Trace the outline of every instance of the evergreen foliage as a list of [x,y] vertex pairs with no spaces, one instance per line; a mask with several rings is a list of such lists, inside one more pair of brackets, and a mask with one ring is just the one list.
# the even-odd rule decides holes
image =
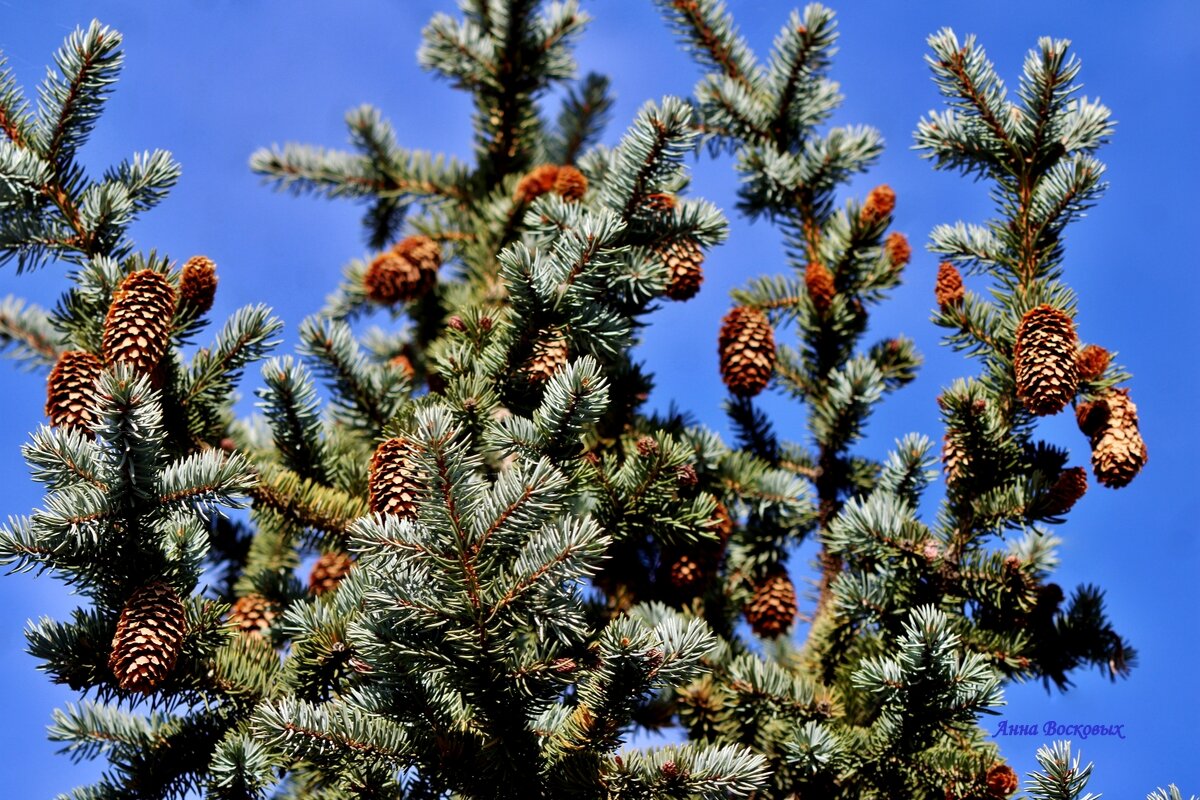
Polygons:
[[[900,281],[912,249],[890,226],[897,195],[883,184],[861,199],[839,194],[850,177],[870,169],[884,143],[869,126],[827,126],[842,97],[830,74],[837,33],[833,12],[815,3],[787,18],[767,59],[758,58],[717,0],[658,0],[704,71],[693,98],[646,103],[614,148],[596,144],[612,110],[605,77],[576,75],[570,47],[588,20],[575,1],[463,0],[459,17],[438,13],[425,30],[420,62],[474,99],[474,162],[403,149],[381,111],[365,106],[347,114],[352,152],[289,144],[254,153],[250,166],[277,188],[360,201],[373,260],[351,262],[321,312],[301,323],[299,355],[269,357],[282,324],[262,305],[234,312],[207,346],[196,349],[217,284],[211,261],[136,251],[125,229],[167,194],[179,172],[167,153],[139,154],[92,181],[76,161],[122,65],[121,36],[96,22],[67,38],[34,111],[0,64],[0,258],[24,270],[65,262],[71,285],[52,312],[9,298],[0,303],[0,349],[30,368],[50,369],[50,421],[33,434],[24,456],[47,492],[42,508],[0,530],[0,560],[14,569],[50,571],[85,599],[69,621],[39,620],[26,634],[47,675],[93,698],[56,713],[50,736],[74,759],[106,758],[110,770],[71,798],[433,798],[1005,797],[1017,787],[978,719],[1002,703],[1004,682],[1037,678],[1063,689],[1083,666],[1124,676],[1135,652],[1108,624],[1101,589],[1082,585],[1066,600],[1051,579],[1059,524],[1083,491],[1061,448],[1037,437],[1037,417],[1077,404],[1101,483],[1123,486],[1146,461],[1123,369],[1094,354],[1079,361],[1061,234],[1104,190],[1096,151],[1112,132],[1107,108],[1076,96],[1078,65],[1064,41],[1042,40],[1029,57],[1014,101],[974,40],[936,33],[928,61],[949,107],[919,122],[916,145],[934,165],[991,181],[997,219],[936,228],[930,247],[945,257],[934,320],[983,370],[943,391],[945,500],[932,520],[918,513],[938,460],[930,438],[907,435],[882,464],[855,453],[873,408],[912,379],[921,360],[908,339],[864,342],[869,313]],[[721,337],[734,444],[680,414],[647,414],[651,375],[631,354],[647,314],[697,291],[703,254],[728,235],[722,211],[689,194],[685,157],[702,147],[735,154],[741,212],[781,226],[788,270],[739,288]],[[1028,791],[1040,800],[1081,798],[1089,773],[1063,743],[1042,750]],[[787,560],[807,538],[819,542],[819,594],[803,642],[789,636],[799,612]],[[767,387],[805,406],[808,440],[786,441],[753,397]],[[260,416],[236,420],[231,398],[246,368],[261,361]],[[678,726],[687,737],[677,745],[627,750],[631,731]],[[354,322],[382,312],[399,324],[358,337]],[[542,100],[554,88],[565,96],[555,119]],[[307,582],[296,571],[321,556]]]

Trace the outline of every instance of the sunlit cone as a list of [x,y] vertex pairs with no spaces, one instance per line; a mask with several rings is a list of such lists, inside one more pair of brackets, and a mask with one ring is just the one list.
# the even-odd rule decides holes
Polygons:
[[239,598],[234,604],[227,619],[240,633],[257,638],[262,638],[268,633],[278,615],[279,611],[277,604],[262,595],[252,593]]
[[61,354],[47,381],[47,400],[45,410],[52,426],[78,428],[91,436],[90,425],[98,418],[94,408],[95,398],[95,382],[101,375],[103,367],[98,357],[85,351],[68,351]]
[[132,367],[139,373],[149,375],[159,363],[168,348],[172,321],[176,305],[176,293],[166,277],[160,273],[147,269],[132,273],[124,279],[115,293],[105,321],[101,348],[108,364],[124,363]]
[[680,239],[657,251],[669,271],[669,280],[664,293],[672,300],[681,301],[688,300],[697,294],[703,281],[703,272],[702,268],[703,254],[697,244],[692,239]]
[[896,196],[894,191],[887,184],[882,184],[871,190],[861,211],[860,218],[864,224],[873,224],[891,215],[895,208]]
[[330,551],[322,554],[314,565],[309,577],[309,592],[318,596],[334,590],[351,569],[354,562],[350,555],[343,551]]
[[1093,472],[1100,483],[1111,488],[1119,488],[1128,485],[1144,466],[1148,458],[1146,445],[1140,433],[1136,405],[1129,399],[1128,390],[1112,390],[1096,403],[1103,404],[1105,413],[1101,416],[1096,410],[1092,411],[1093,416],[1102,417],[1103,422],[1095,426],[1091,435]]
[[416,451],[411,443],[401,438],[393,438],[385,441],[378,446],[372,458],[369,479],[369,506],[374,513],[391,514],[410,519],[417,517],[418,501],[421,494],[422,478],[415,461]]
[[365,293],[370,300],[381,305],[392,305],[417,299],[425,294],[434,286],[441,259],[440,250],[435,242],[425,236],[411,236],[403,240],[389,250],[376,255],[369,264],[363,279]]
[[806,266],[805,279],[807,290],[814,307],[820,315],[824,315],[830,307],[836,293],[836,289],[833,275],[825,265],[819,261],[812,261]]
[[558,194],[568,201],[578,201],[586,194],[588,183],[586,176],[579,170],[572,166],[566,165],[558,168],[553,187],[554,192]]
[[535,167],[520,179],[516,187],[514,200],[519,203],[528,204],[538,197],[554,189],[558,175],[559,167],[551,164],[544,164]]
[[560,330],[542,330],[533,345],[532,352],[521,368],[522,373],[531,383],[545,383],[558,371],[567,365],[569,357],[569,349],[567,339]]
[[961,303],[965,297],[965,289],[961,275],[955,266],[949,262],[943,262],[939,265],[935,289],[935,298],[940,308],[944,310]]
[[1044,514],[1048,516],[1059,516],[1068,512],[1073,506],[1086,492],[1088,483],[1086,472],[1082,467],[1074,467],[1062,471],[1046,493]]
[[203,314],[212,307],[218,282],[214,262],[207,257],[198,255],[191,258],[185,263],[180,275],[179,296],[180,305],[192,308],[197,314]]
[[1008,764],[998,763],[989,768],[986,778],[988,796],[997,800],[1002,800],[1015,792],[1018,787],[1018,778],[1016,773]]
[[970,457],[968,452],[952,433],[948,432],[944,437],[941,457],[946,478],[948,484],[952,485],[961,481],[965,475],[970,462]]
[[773,330],[765,314],[757,309],[739,306],[731,310],[723,320],[719,336],[720,367],[723,381],[733,394],[744,397],[752,397],[760,393],[768,384],[774,369],[776,356]]
[[1066,313],[1049,305],[1040,305],[1027,312],[1018,326],[1013,354],[1017,396],[1027,410],[1038,416],[1058,413],[1074,398],[1078,388],[1078,373],[1076,365],[1077,340],[1074,323]]
[[392,252],[411,261],[424,274],[432,281],[441,265],[442,261],[441,249],[433,239],[423,235],[413,235],[405,238],[392,247]]
[[137,590],[127,601],[121,613],[113,639],[108,664],[122,689],[146,694],[158,687],[174,668],[181,649],[186,631],[186,620],[184,606],[175,590],[164,582],[156,581]]
[[898,269],[906,265],[911,261],[912,251],[910,243],[904,234],[897,232],[892,232],[886,239],[884,249],[889,261],[893,268]]
[[1079,382],[1092,382],[1100,379],[1107,369],[1111,359],[1111,354],[1105,349],[1099,345],[1089,344],[1077,353],[1076,362]]
[[769,573],[755,586],[753,597],[745,609],[745,616],[755,634],[764,638],[773,638],[785,633],[791,628],[798,610],[794,585],[784,569],[780,568]]

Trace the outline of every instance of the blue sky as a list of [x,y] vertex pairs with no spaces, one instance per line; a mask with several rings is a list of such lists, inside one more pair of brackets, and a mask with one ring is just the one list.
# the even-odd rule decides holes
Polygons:
[[[1100,155],[1109,165],[1110,194],[1067,237],[1066,278],[1080,293],[1080,335],[1115,350],[1135,375],[1131,385],[1151,457],[1146,471],[1125,491],[1093,488],[1058,533],[1065,539],[1058,581],[1066,588],[1090,581],[1106,588],[1111,617],[1141,653],[1131,678],[1113,685],[1094,673],[1079,673],[1069,694],[1048,694],[1039,684],[1009,687],[1002,718],[1010,723],[1123,724],[1125,738],[1095,738],[1077,744],[1097,765],[1091,789],[1108,797],[1137,797],[1172,781],[1200,793],[1194,718],[1200,707],[1197,577],[1200,561],[1195,525],[1200,503],[1192,478],[1200,438],[1190,402],[1197,394],[1195,310],[1200,288],[1191,248],[1199,177],[1195,81],[1200,75],[1200,12],[1193,0],[992,3],[943,0],[909,3],[858,0],[837,4],[843,40],[833,71],[848,99],[834,122],[874,124],[889,142],[880,164],[851,188],[859,194],[884,181],[898,191],[897,229],[907,232],[917,251],[900,291],[873,315],[878,337],[902,332],[914,338],[927,359],[917,381],[889,400],[870,425],[865,451],[877,455],[908,430],[940,437],[934,398],[943,384],[975,370],[972,363],[943,347],[929,318],[936,260],[921,247],[933,225],[957,220],[982,221],[991,211],[985,185],[932,170],[909,149],[916,119],[939,102],[923,60],[925,36],[943,26],[977,35],[1012,86],[1025,52],[1042,35],[1072,38],[1088,93],[1110,105],[1118,122],[1116,137]],[[435,10],[453,11],[451,0],[299,0],[283,3],[190,0],[156,7],[133,0],[0,1],[0,43],[23,84],[32,90],[65,34],[96,17],[126,34],[127,63],[123,80],[83,156],[96,171],[139,149],[169,148],[184,166],[180,187],[133,230],[139,245],[183,258],[205,252],[220,265],[216,319],[242,305],[265,300],[287,321],[289,349],[300,319],[317,309],[347,260],[364,254],[357,206],[279,195],[261,186],[245,165],[255,147],[291,140],[337,147],[345,144],[344,111],[366,101],[383,108],[405,145],[470,157],[469,101],[415,65],[421,27]],[[43,734],[52,708],[77,698],[48,684],[24,649],[22,629],[29,617],[68,615],[74,600],[52,579],[0,577],[0,705],[8,713],[0,737],[6,797],[48,797],[90,780],[99,770],[58,757]],[[785,269],[776,230],[734,219],[729,244],[710,253],[702,294],[654,315],[640,352],[658,378],[653,406],[674,402],[723,430],[714,338],[730,290],[752,276]],[[615,141],[645,98],[690,93],[699,72],[678,48],[648,0],[593,0],[583,4],[596,18],[577,50],[581,68],[609,73],[618,99],[607,141]],[[5,514],[28,513],[42,497],[19,457],[19,447],[42,417],[44,379],[7,364],[0,399],[0,476]],[[764,54],[792,4],[765,0],[729,2],[751,44]],[[728,160],[696,162],[692,191],[731,211],[737,182]],[[51,306],[65,284],[61,268],[24,276],[0,272],[0,288]],[[1086,464],[1088,444],[1065,413],[1042,424],[1042,436],[1070,448],[1075,464]],[[1003,751],[1021,774],[1032,768],[1041,737],[1002,738]],[[802,436],[802,410],[776,398],[766,402],[785,432]]]

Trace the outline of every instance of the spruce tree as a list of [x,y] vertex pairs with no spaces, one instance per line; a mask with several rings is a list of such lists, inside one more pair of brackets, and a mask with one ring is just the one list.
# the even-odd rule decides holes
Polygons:
[[[43,507],[0,532],[0,560],[17,570],[48,570],[83,600],[69,621],[42,620],[28,629],[29,649],[49,676],[90,698],[55,714],[51,735],[73,758],[106,758],[106,776],[70,798],[433,798],[1008,797],[1018,781],[980,725],[1010,680],[1039,679],[1063,689],[1081,667],[1126,675],[1135,651],[1107,622],[1101,589],[1052,584],[1058,526],[1088,487],[1087,471],[1036,432],[1039,417],[1074,411],[1092,450],[1091,473],[1106,488],[1129,484],[1147,460],[1124,370],[1077,332],[1061,233],[1103,193],[1103,165],[1094,154],[1112,132],[1108,108],[1077,95],[1078,64],[1065,41],[1039,40],[1012,100],[979,45],[945,30],[931,37],[929,62],[948,107],[920,121],[915,143],[936,166],[990,182],[997,218],[938,227],[929,246],[941,256],[933,320],[981,370],[942,391],[944,500],[930,520],[919,512],[940,455],[929,437],[905,436],[882,464],[854,452],[873,408],[912,379],[921,359],[900,336],[864,344],[870,310],[901,281],[912,246],[891,224],[898,193],[882,183],[861,199],[844,195],[848,179],[871,168],[884,143],[868,126],[828,127],[841,98],[832,74],[835,15],[816,3],[786,19],[767,59],[758,58],[716,0],[658,0],[704,72],[692,98],[646,103],[614,148],[597,144],[613,105],[602,75],[577,76],[570,48],[588,20],[575,1],[463,0],[460,16],[436,15],[425,30],[420,63],[473,97],[475,149],[472,163],[402,148],[382,112],[366,105],[347,113],[351,151],[289,145],[255,152],[250,166],[278,188],[361,202],[371,259],[351,262],[320,312],[301,323],[299,354],[270,356],[282,325],[264,305],[244,308],[205,335],[221,268],[202,255],[177,260],[133,245],[126,228],[167,194],[180,174],[169,153],[140,154],[93,178],[77,162],[123,60],[120,34],[96,22],[67,38],[33,110],[0,63],[0,259],[22,271],[63,264],[70,286],[50,312],[9,297],[0,308],[0,340],[8,354],[48,371],[46,417],[24,450],[34,477],[47,488]],[[648,413],[652,371],[631,354],[648,314],[701,290],[704,254],[728,236],[724,212],[689,193],[685,158],[703,147],[736,154],[741,214],[768,219],[785,233],[784,271],[751,280],[712,329],[737,441],[726,442],[684,413]],[[1027,791],[1045,800],[1081,797],[1089,772],[1062,742],[1043,750]],[[818,594],[802,639],[791,637],[801,610],[789,561],[805,539],[819,543]],[[808,440],[785,442],[754,397],[778,391],[805,409]],[[259,369],[258,416],[236,418],[231,394],[250,365]],[[677,745],[629,749],[632,731],[675,729]],[[373,315],[391,324],[359,336],[359,322]],[[560,110],[546,108],[549,90],[563,90]]]

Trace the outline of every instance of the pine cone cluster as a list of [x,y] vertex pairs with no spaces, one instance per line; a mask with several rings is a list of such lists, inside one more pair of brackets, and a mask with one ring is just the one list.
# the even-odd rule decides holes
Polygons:
[[278,615],[279,610],[277,604],[260,594],[251,593],[239,598],[233,605],[227,620],[241,633],[256,638],[262,638],[268,633]]
[[696,295],[703,281],[703,273],[702,269],[703,253],[692,239],[680,239],[656,251],[669,271],[669,280],[665,290],[666,296],[672,300],[685,301]]
[[1128,390],[1111,390],[1099,399],[1080,405],[1076,411],[1079,427],[1091,440],[1093,472],[1100,483],[1112,489],[1127,486],[1144,466],[1148,458],[1146,446],[1140,433],[1136,407],[1128,395]]
[[1081,383],[1095,381],[1102,378],[1111,360],[1111,355],[1106,349],[1091,343],[1078,352],[1076,359],[1078,378]]
[[1061,471],[1046,493],[1044,512],[1045,516],[1059,516],[1068,512],[1073,506],[1086,492],[1088,483],[1085,469],[1078,467],[1074,467]]
[[955,266],[949,262],[943,262],[939,265],[935,289],[935,298],[940,308],[944,311],[951,307],[958,305],[965,299],[965,289],[961,275]]
[[912,254],[912,248],[906,236],[898,232],[892,232],[885,241],[884,249],[890,264],[895,270],[907,265],[911,260]]
[[180,275],[179,296],[180,305],[190,307],[197,314],[202,314],[210,310],[214,302],[217,280],[214,262],[205,256],[198,255],[191,258],[185,263]]
[[561,330],[548,329],[540,331],[529,356],[521,367],[521,372],[529,382],[537,384],[545,383],[557,372],[568,364],[569,356],[569,346],[566,338]]
[[895,208],[896,198],[895,192],[886,183],[873,188],[869,194],[866,201],[860,212],[860,218],[863,223],[869,225],[874,224],[891,215]]
[[1026,312],[1018,326],[1013,354],[1017,396],[1027,410],[1038,416],[1056,414],[1073,400],[1078,388],[1078,373],[1076,363],[1077,339],[1073,320],[1061,310],[1048,305],[1040,305]]
[[405,238],[388,250],[376,255],[369,264],[363,280],[366,295],[371,301],[383,305],[392,305],[417,299],[429,292],[435,284],[441,261],[440,248],[431,238],[417,235]]
[[143,375],[149,375],[158,365],[167,350],[176,303],[176,291],[163,274],[147,269],[131,273],[122,282],[115,293],[105,321],[101,346],[108,364],[126,363]]
[[588,183],[586,177],[575,167],[568,165],[541,164],[535,167],[520,179],[516,187],[514,201],[526,205],[541,196],[552,191],[558,194],[568,201],[576,201],[582,198],[587,191]]
[[745,616],[755,634],[763,638],[773,638],[785,633],[791,628],[798,610],[794,585],[784,569],[779,568],[770,572],[755,586],[753,596],[745,610]]
[[761,310],[739,305],[733,309],[724,317],[719,336],[720,369],[724,383],[733,394],[743,397],[752,397],[760,393],[768,384],[774,369],[776,357],[774,335],[770,322]]
[[99,417],[93,407],[96,399],[95,382],[100,378],[103,366],[99,358],[85,351],[68,351],[61,354],[47,381],[47,399],[45,410],[52,426],[77,428],[91,436],[90,426]]
[[392,514],[408,519],[416,519],[423,481],[415,461],[416,452],[414,446],[404,438],[390,438],[378,446],[372,458],[369,477],[369,505],[372,512],[384,514]]
[[331,551],[322,554],[315,563],[310,573],[309,580],[309,590],[311,594],[319,596],[332,591],[337,588],[343,578],[349,573],[354,563],[350,555],[343,551]]
[[155,581],[137,590],[127,601],[119,617],[108,663],[121,689],[147,694],[160,685],[173,669],[180,653],[186,631],[186,618],[183,604],[175,590],[165,582]]
[[836,293],[836,289],[833,275],[825,265],[819,261],[811,261],[807,266],[805,272],[805,282],[808,293],[814,307],[821,316],[828,312]]

